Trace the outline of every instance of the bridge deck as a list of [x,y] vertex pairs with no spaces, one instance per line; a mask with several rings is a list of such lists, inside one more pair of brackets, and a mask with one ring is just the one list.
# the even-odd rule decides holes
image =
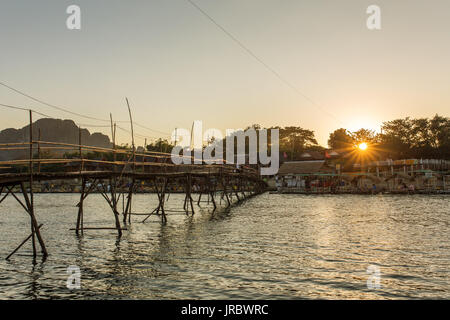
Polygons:
[[[33,181],[61,180],[80,179],[100,179],[123,178],[133,178],[137,180],[148,181],[154,180],[156,178],[183,178],[190,174],[193,177],[227,177],[231,178],[236,177],[244,177],[247,179],[254,181],[260,180],[259,176],[241,172],[223,172],[220,170],[191,170],[193,171],[169,172],[152,172],[154,173],[136,172],[98,171],[58,172],[34,172],[32,175]],[[0,186],[5,185],[17,184],[23,182],[28,182],[30,179],[30,173],[6,173],[4,174],[0,174]]]

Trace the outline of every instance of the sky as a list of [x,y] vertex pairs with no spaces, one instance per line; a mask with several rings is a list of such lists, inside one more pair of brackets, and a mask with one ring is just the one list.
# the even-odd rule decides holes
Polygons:
[[[38,1],[2,0],[0,6],[0,81],[40,100],[94,118],[109,119],[110,112],[116,121],[129,120],[125,96],[129,99],[134,120],[145,127],[135,127],[137,145],[143,145],[145,135],[148,140],[170,134],[176,127],[190,129],[194,120],[203,120],[203,128],[238,129],[253,124],[265,126],[299,126],[315,131],[319,143],[325,146],[330,132],[342,127],[353,131],[363,127],[379,131],[383,121],[406,117],[431,117],[436,113],[446,116],[450,114],[450,2],[446,0],[313,0],[192,0],[226,31],[222,30],[186,0],[89,0],[44,0]],[[72,115],[39,103],[0,86],[0,103],[31,108],[56,118],[71,119],[83,126],[105,126],[109,123]],[[1,108],[0,129],[24,127],[28,121],[27,112]],[[81,30],[70,30],[66,27],[67,7],[74,4],[81,8]],[[381,30],[369,30],[366,25],[368,5],[377,4],[381,10]],[[118,143],[131,142],[130,133],[120,129],[117,134]],[[110,132],[107,127],[87,127],[91,131]],[[129,123],[119,122],[121,129],[130,130]]]

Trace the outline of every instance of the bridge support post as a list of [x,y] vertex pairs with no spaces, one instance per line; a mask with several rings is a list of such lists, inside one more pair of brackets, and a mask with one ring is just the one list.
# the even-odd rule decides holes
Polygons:
[[228,185],[226,184],[228,184],[225,178],[222,181],[223,192],[222,197],[225,196],[225,197],[227,201],[227,206],[228,208],[231,204],[231,202],[228,195],[228,191],[227,189]]
[[[22,181],[21,186],[21,187],[26,204],[28,208],[27,212],[29,213],[31,220],[32,239],[34,239],[35,234],[37,238],[41,248],[41,251],[44,257],[47,257],[48,255],[45,244],[40,233],[39,228],[34,212],[34,203],[31,202],[24,186],[24,184]],[[35,258],[36,254],[36,249],[34,243],[33,244],[33,255]],[[32,192],[32,185],[30,185],[30,192]]]
[[198,198],[197,205],[200,206],[201,199],[202,195],[202,191],[200,189],[200,193]]
[[82,178],[82,182],[80,200],[78,204],[77,203],[78,209],[78,214],[76,226],[76,235],[79,235],[80,226],[81,228],[81,233],[83,233],[83,204],[84,200],[87,195],[86,193],[85,195],[86,183],[86,179],[84,178]]
[[[112,179],[109,179],[110,185],[110,190],[111,198],[109,198],[107,194],[108,192],[105,188],[104,184],[102,182],[102,189],[100,189],[97,185],[97,189],[104,198],[107,201],[111,208],[113,212],[115,220],[115,228],[118,232],[119,239],[122,235],[122,229],[120,223],[119,215],[117,207],[118,201],[117,193],[116,192],[116,186],[115,184],[112,183]],[[108,228],[96,228],[99,229],[110,229]],[[117,181],[114,178],[114,183]]]
[[213,190],[210,194],[211,196],[211,200],[213,204],[214,208],[214,212],[217,208],[217,206],[214,198],[215,194],[215,193]]
[[[21,182],[20,186],[24,197],[26,206],[23,205],[15,195],[13,192],[12,194],[22,205],[30,216],[31,222],[31,229],[33,245],[33,255],[35,258],[36,254],[36,248],[34,242],[34,237],[36,236],[40,245],[42,253],[44,257],[47,257],[48,255],[45,245],[45,244],[40,233],[39,228],[34,212],[34,203],[31,202],[23,182]],[[32,192],[32,185],[30,185],[30,192]]]
[[[27,240],[32,239],[33,257],[35,258],[37,254],[36,249],[35,241],[35,237],[37,237],[44,258],[48,256],[45,244],[39,230],[42,225],[38,225],[37,220],[34,213],[34,205],[29,196],[23,182],[21,182],[20,185],[21,191],[23,195],[25,203],[20,200],[16,195],[13,190],[16,186],[16,183],[9,186],[6,186],[7,192],[0,200],[0,204],[8,195],[12,195],[16,200],[24,209],[28,213],[30,217],[31,225],[31,232],[30,236],[25,239],[7,258],[8,260]],[[4,190],[5,186],[1,186],[0,193]],[[31,188],[29,192],[32,192]]]
[[128,193],[126,206],[123,213],[123,222],[126,223],[127,221],[127,215],[128,217],[128,222],[131,223],[131,213],[132,201],[134,186],[135,186],[135,182],[134,177],[130,186]]
[[122,231],[119,218],[119,213],[117,207],[118,200],[116,190],[116,182],[117,182],[115,178],[111,179],[110,180],[110,185],[111,199],[110,203],[112,210],[114,214],[115,220],[116,229],[118,230],[118,236],[121,237],[122,235]]
[[82,183],[80,193],[80,200],[78,204],[76,205],[78,208],[78,212],[76,226],[75,231],[77,236],[81,235],[80,234],[80,230],[82,235],[84,234],[84,201],[90,193],[96,186],[97,181],[95,178],[90,184],[88,188],[87,185],[90,179],[82,177]]
[[[192,188],[192,184],[191,175],[189,174],[187,174],[185,182],[185,189],[184,187],[185,193],[185,197],[183,209],[184,209],[187,216],[189,213],[189,205],[191,208],[192,214],[194,214],[193,204],[193,200],[191,194]],[[200,193],[199,198],[197,203],[199,205],[202,193],[200,189]]]
[[164,208],[165,202],[165,194],[167,186],[168,181],[168,177],[164,177],[163,180],[161,190],[158,186],[158,183],[155,179],[154,184],[154,188],[157,194],[158,200],[158,204],[157,208],[152,211],[142,222],[145,222],[148,218],[150,216],[155,213],[155,214],[159,214],[160,210],[161,212],[161,220],[163,223],[167,222],[167,219]]
[[[189,174],[187,174],[186,185],[186,200],[190,202],[189,203],[191,208],[191,214],[194,215],[195,213],[194,207],[193,204],[193,199],[191,195],[192,191],[192,176],[189,172]],[[187,205],[186,208],[187,210]]]
[[208,188],[208,205],[209,203],[209,196],[211,197],[211,201],[213,205],[213,210],[214,212],[217,208],[216,201],[215,203],[216,186],[217,182],[215,179],[211,181]]
[[167,222],[167,219],[164,208],[165,202],[165,196],[168,180],[167,176],[166,178],[165,176],[163,183],[163,185],[159,199],[160,203],[159,207],[161,210],[161,215],[162,221],[163,223]]

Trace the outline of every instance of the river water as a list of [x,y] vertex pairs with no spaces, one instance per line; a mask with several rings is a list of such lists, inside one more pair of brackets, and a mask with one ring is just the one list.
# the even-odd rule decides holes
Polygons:
[[[140,223],[142,217],[134,216],[131,225],[119,241],[115,231],[85,231],[84,237],[78,238],[69,229],[75,227],[79,194],[36,194],[35,199],[38,222],[44,224],[41,230],[50,254],[45,263],[38,259],[33,264],[30,242],[8,261],[3,259],[29,234],[29,219],[18,203],[10,196],[0,206],[0,299],[65,298],[92,299],[359,299],[450,298],[450,198],[446,196],[412,195],[280,195],[267,193],[250,199],[239,205],[212,214],[204,202],[193,218],[181,214],[169,216],[167,225],[162,225],[156,216],[149,218],[146,223]],[[92,194],[85,201],[85,226],[114,226],[113,215],[107,204],[99,194]],[[139,194],[134,197],[133,212],[149,212],[156,206],[155,195]],[[79,266],[81,273],[81,289],[67,289],[67,268],[71,265]],[[171,195],[167,207],[180,210],[183,205],[183,195]],[[368,274],[367,269],[379,271],[379,282],[373,281],[376,273]],[[380,283],[369,289],[367,279],[372,284]]]

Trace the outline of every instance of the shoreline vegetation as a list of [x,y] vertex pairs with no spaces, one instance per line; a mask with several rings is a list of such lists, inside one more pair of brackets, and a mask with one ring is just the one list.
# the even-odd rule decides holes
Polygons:
[[[321,146],[316,139],[314,130],[307,129],[297,126],[278,126],[264,127],[258,124],[254,124],[244,129],[267,129],[270,141],[270,129],[279,129],[279,149],[281,161],[290,161],[301,160],[301,155],[306,152],[317,152],[324,153],[330,150],[345,152],[355,151],[358,145],[364,143],[367,147],[366,160],[405,159],[441,159],[450,160],[450,118],[436,114],[433,118],[421,118],[413,119],[409,117],[383,122],[380,133],[364,128],[352,132],[344,128],[337,129],[330,133],[327,147]],[[87,130],[80,128],[80,137],[75,133],[74,128],[67,129],[71,139],[60,132],[58,136],[47,136],[52,130],[53,126],[60,123],[69,123],[73,121],[56,119],[45,122],[40,119],[33,123],[33,136],[38,138],[42,141],[48,141],[55,144],[50,148],[45,148],[45,144],[41,146],[40,155],[34,153],[34,157],[50,159],[59,156],[68,159],[75,158],[79,155],[77,147],[72,151],[65,149],[63,144],[75,144],[86,141],[90,134]],[[26,148],[21,148],[24,155],[20,157],[14,157],[12,152],[16,143],[18,149],[24,143],[29,141],[29,125],[19,130],[22,134],[20,139],[0,135],[0,144],[8,144],[8,148],[0,148],[0,154],[4,160],[28,159],[28,154]],[[136,147],[136,152],[149,152],[170,153],[175,143],[166,139],[159,138],[152,142]],[[86,159],[113,160],[113,152],[101,152],[84,150],[83,155]],[[114,144],[108,140],[108,136],[103,136],[102,143],[87,143],[93,147],[105,148],[105,144],[109,147]],[[132,146],[127,143],[115,144],[115,150],[131,151]],[[204,146],[204,148],[219,141],[211,136]],[[224,139],[223,152],[215,150],[226,156],[226,139]],[[125,159],[123,155],[117,154],[117,160]],[[99,136],[101,133],[95,132],[90,136]],[[15,129],[6,129],[0,132],[8,132]],[[246,143],[246,154],[249,148]],[[270,151],[270,142],[267,147]],[[60,142],[61,146],[56,145]]]
[[[436,115],[432,118],[405,118],[384,122],[379,133],[363,128],[353,132],[343,128],[336,129],[329,135],[328,148],[320,146],[316,140],[314,131],[296,126],[281,127],[277,126],[266,128],[269,136],[267,142],[271,140],[270,129],[279,129],[279,151],[280,169],[275,176],[262,176],[269,185],[268,190],[289,193],[334,194],[338,193],[363,194],[392,193],[398,194],[425,193],[447,193],[450,187],[450,118]],[[143,146],[133,147],[127,144],[117,145],[113,141],[112,148],[82,146],[82,132],[81,127],[78,139],[79,145],[60,141],[45,142],[46,136],[40,136],[52,128],[36,128],[32,126],[30,132],[39,129],[39,141],[30,143],[30,147],[23,146],[26,142],[8,141],[0,150],[0,155],[4,156],[13,149],[18,148],[25,152],[32,152],[34,172],[63,172],[100,171],[111,170],[116,161],[121,161],[120,170],[131,170],[128,163],[133,155],[137,162],[136,169],[145,172],[155,172],[167,165],[171,165],[170,151],[176,144],[161,138]],[[32,187],[38,192],[76,192],[80,187],[80,181],[70,182],[43,181],[40,187]],[[0,164],[0,173],[25,173],[30,171],[29,161],[21,160],[8,164],[6,159],[5,164]],[[203,148],[215,146],[213,153],[223,154],[226,161],[226,139],[220,141],[211,136]],[[247,160],[250,152],[249,136],[245,136],[245,155]],[[253,124],[244,130],[255,129],[258,141],[261,125]],[[243,166],[259,170],[261,165],[247,164]],[[142,192],[156,192],[150,187],[143,186]],[[22,130],[24,141],[30,139],[26,135],[27,130]],[[234,156],[237,157],[237,144],[234,143]],[[267,146],[268,152],[272,154],[270,141]],[[34,123],[43,123],[40,119]],[[53,123],[56,121],[48,121],[44,123]],[[259,142],[256,147],[259,153]]]

